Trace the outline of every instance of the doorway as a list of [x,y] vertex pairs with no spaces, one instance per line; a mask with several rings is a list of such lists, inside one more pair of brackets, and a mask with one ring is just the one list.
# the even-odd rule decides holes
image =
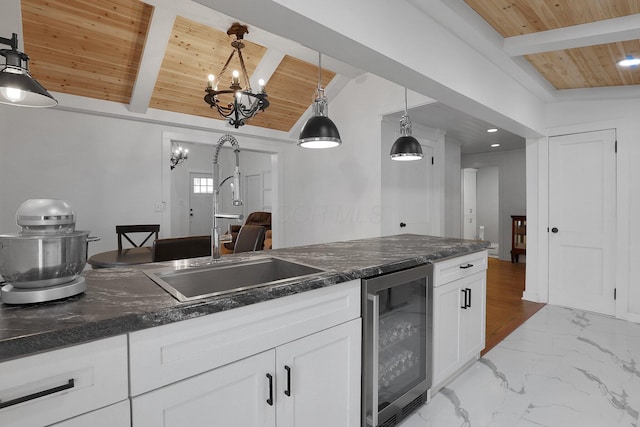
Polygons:
[[[180,143],[183,147],[189,149],[189,158],[183,163],[167,173],[167,186],[170,190],[170,219],[171,227],[165,227],[165,237],[179,237],[193,235],[207,235],[211,233],[212,221],[212,194],[213,190],[212,161],[215,151],[215,146],[207,143],[189,143],[182,139]],[[273,199],[277,197],[277,160],[279,153],[260,151],[249,148],[241,148],[240,155],[241,186],[243,205],[238,207],[232,205],[231,188],[228,181],[220,187],[219,206],[221,212],[242,214],[246,217],[252,210],[262,210],[272,212]],[[230,147],[223,146],[220,150],[218,158],[221,181],[232,174],[235,167],[235,154]],[[232,220],[220,220],[220,231],[225,232],[230,224],[241,225],[244,221]],[[197,185],[204,185],[208,183],[208,187],[196,189]],[[194,183],[196,179],[201,180],[199,184]],[[244,147],[251,146],[248,142]],[[264,187],[261,190],[256,185]]]

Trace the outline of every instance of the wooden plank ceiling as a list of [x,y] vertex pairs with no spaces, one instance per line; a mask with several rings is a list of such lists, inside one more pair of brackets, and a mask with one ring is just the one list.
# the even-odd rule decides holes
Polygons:
[[[31,68],[33,76],[51,91],[128,104],[137,78],[144,79],[138,72],[154,8],[139,0],[22,0],[23,36],[26,51],[32,59]],[[149,104],[152,108],[222,120],[203,100],[208,74],[218,74],[231,51],[232,36],[226,35],[226,28],[214,28],[177,16]],[[464,0],[505,39],[518,36],[640,14],[640,0]],[[640,55],[640,40],[626,40],[620,42],[525,54],[526,59],[555,89],[568,89],[640,85],[640,67],[622,69],[616,65],[617,61],[629,55]],[[317,84],[317,66],[286,54],[273,74],[267,77],[266,89],[271,106],[250,121],[250,125],[289,132],[312,102]],[[253,42],[250,27],[243,50],[249,75],[256,69],[271,47]],[[334,78],[335,74],[325,69],[322,74],[324,88]],[[226,74],[219,83],[224,86],[231,79]],[[239,69],[238,63],[232,61],[228,70]]]
[[[632,15],[640,13],[640,1],[635,0],[466,0],[464,1],[505,38],[534,33]],[[625,41],[525,55],[526,60],[556,89],[570,89],[634,85],[640,84],[640,68],[621,68],[615,64],[629,55],[640,57],[640,40]]]
[[[136,81],[137,76],[146,37],[154,7],[137,0],[22,0],[23,35],[26,52],[30,55],[32,76],[51,91],[128,104]],[[224,120],[203,101],[208,74],[217,76],[232,51],[231,43],[235,37],[226,35],[226,30],[215,29],[178,16],[175,21],[149,106],[151,108]],[[285,55],[273,75],[268,76],[266,91],[269,97],[270,107],[250,121],[251,125],[288,132],[312,103],[317,83],[317,66],[293,57]],[[251,27],[245,36],[243,56],[250,77],[269,48],[251,42]],[[231,72],[240,67],[236,56],[219,82],[221,88],[231,82]],[[323,68],[323,88],[336,74]],[[241,79],[241,86],[247,87]]]

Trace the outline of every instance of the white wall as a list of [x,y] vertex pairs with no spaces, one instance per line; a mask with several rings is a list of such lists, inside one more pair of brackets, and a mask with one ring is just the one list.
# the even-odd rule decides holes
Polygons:
[[[286,246],[294,246],[312,243],[320,243],[378,236],[381,232],[381,165],[387,158],[382,159],[381,148],[381,118],[383,114],[401,110],[404,104],[404,92],[401,87],[371,74],[366,74],[348,83],[329,106],[329,116],[338,127],[342,140],[342,146],[327,150],[304,150],[292,145],[285,150],[284,193],[286,197],[282,218],[287,228]],[[409,102],[428,102],[426,98],[420,97]],[[354,100],[359,101],[354,109]]]
[[19,205],[28,198],[58,198],[68,200],[75,210],[77,219],[76,229],[91,230],[91,235],[101,237],[100,241],[89,245],[90,254],[117,248],[115,224],[161,223],[162,214],[154,212],[154,201],[162,201],[161,174],[161,127],[142,123],[61,111],[54,109],[35,109],[0,106],[0,231],[7,232],[17,231],[14,215]]
[[511,215],[520,215],[526,212],[526,160],[525,149],[521,150],[511,150],[477,154],[463,155],[461,161],[462,168],[473,168],[480,169],[486,167],[496,166],[499,170],[499,227],[500,231],[499,250],[499,257],[503,260],[510,260],[511,240]]

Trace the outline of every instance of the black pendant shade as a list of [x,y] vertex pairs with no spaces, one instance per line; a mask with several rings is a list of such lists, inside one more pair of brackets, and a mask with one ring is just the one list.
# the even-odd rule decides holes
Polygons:
[[309,118],[302,128],[300,133],[298,145],[305,148],[330,148],[340,145],[341,139],[339,132],[332,120],[325,116],[314,116]]
[[395,160],[404,161],[415,160],[419,159],[423,157],[423,153],[419,142],[412,136],[400,136],[394,143],[391,149],[390,156]]

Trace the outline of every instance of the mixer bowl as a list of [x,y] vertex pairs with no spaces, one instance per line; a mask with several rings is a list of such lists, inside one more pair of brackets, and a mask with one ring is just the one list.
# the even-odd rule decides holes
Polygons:
[[53,286],[71,281],[78,277],[86,265],[88,241],[98,240],[88,237],[89,231],[77,231],[47,235],[7,234],[0,236],[0,276],[16,288],[39,288]]

